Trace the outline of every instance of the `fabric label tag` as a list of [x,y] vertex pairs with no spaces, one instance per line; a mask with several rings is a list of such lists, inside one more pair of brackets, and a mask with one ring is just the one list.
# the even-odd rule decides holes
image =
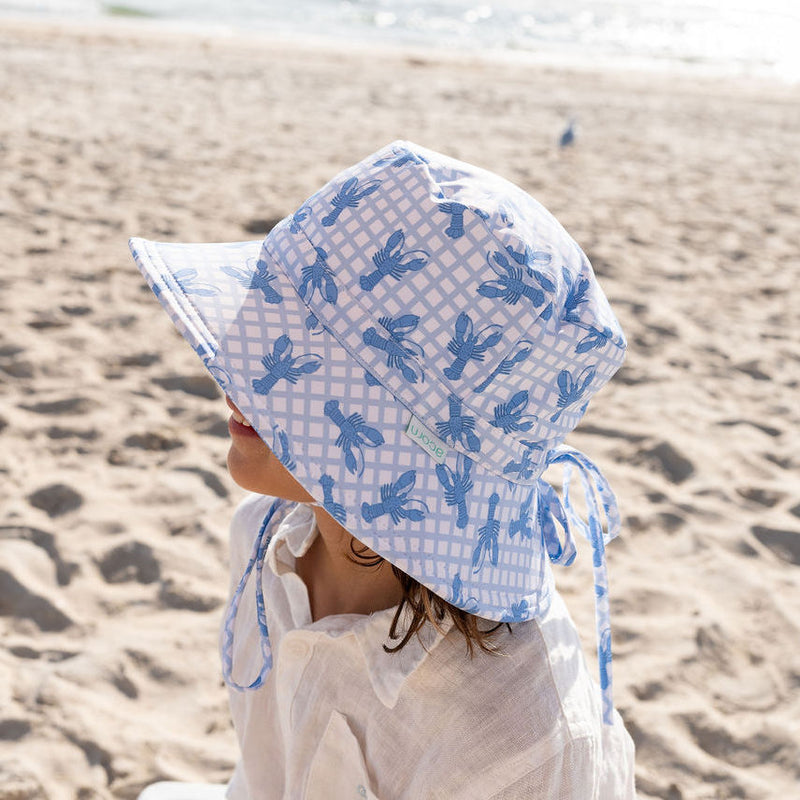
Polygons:
[[433,457],[436,462],[440,464],[444,463],[448,454],[448,449],[445,443],[434,434],[429,431],[416,417],[412,416],[405,430],[406,435],[410,438],[424,450]]

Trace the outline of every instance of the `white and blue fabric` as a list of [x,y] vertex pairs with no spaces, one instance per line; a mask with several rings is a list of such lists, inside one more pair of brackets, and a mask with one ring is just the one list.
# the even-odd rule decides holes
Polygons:
[[[173,244],[131,239],[135,259],[164,308],[222,388],[303,487],[357,539],[453,605],[491,620],[515,622],[543,615],[554,591],[550,563],[570,564],[575,555],[574,530],[584,534],[593,547],[601,681],[607,722],[611,720],[611,650],[604,546],[619,532],[619,516],[613,493],[595,464],[562,441],[584,415],[590,397],[610,379],[622,362],[627,342],[584,253],[546,209],[515,185],[491,173],[408,142],[397,141],[342,172],[275,227],[263,241],[222,244]],[[241,594],[251,573],[260,570],[273,525],[267,520],[237,593]],[[571,502],[569,478],[576,471],[580,477],[588,512],[584,523]],[[272,660],[264,622],[262,675],[248,678],[242,688],[259,686]],[[541,476],[553,464],[565,469],[562,497]],[[227,627],[232,637],[237,600],[235,595]]]

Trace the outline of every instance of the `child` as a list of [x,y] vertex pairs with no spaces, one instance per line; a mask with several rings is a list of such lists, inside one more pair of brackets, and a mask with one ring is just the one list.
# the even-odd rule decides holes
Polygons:
[[[341,173],[258,242],[187,245],[131,240],[135,259],[163,306],[225,392],[231,409],[229,471],[236,482],[252,492],[235,513],[231,537],[232,597],[222,631],[223,668],[242,757],[226,793],[232,800],[284,798],[476,798],[539,798],[621,800],[633,797],[633,745],[611,703],[610,640],[604,547],[620,527],[615,499],[603,476],[586,456],[561,444],[584,414],[589,398],[613,375],[623,360],[626,341],[584,254],[549,213],[519,188],[491,173],[406,142],[395,142]],[[571,564],[576,527],[593,545],[601,691],[589,677],[573,624],[553,584],[551,563]],[[573,509],[569,479],[575,471],[581,480],[588,512],[585,523]],[[563,500],[541,476],[553,464],[563,468]],[[598,498],[609,524],[604,536]]]

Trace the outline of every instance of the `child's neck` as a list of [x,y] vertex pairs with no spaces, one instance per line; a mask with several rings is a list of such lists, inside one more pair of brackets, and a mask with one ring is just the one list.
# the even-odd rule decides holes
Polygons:
[[[364,566],[354,562],[351,548],[352,536],[322,509],[315,508],[318,534],[308,551],[297,560],[296,571],[307,587],[312,617],[314,621],[330,615],[343,614],[370,614],[396,605],[401,599],[401,587],[388,562],[382,562],[378,567]],[[372,555],[371,551],[367,551],[366,556]]]

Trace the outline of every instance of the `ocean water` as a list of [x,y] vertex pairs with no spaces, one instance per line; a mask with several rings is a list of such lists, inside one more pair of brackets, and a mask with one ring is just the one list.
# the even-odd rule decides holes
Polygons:
[[493,2],[462,0],[231,0],[124,0],[115,3],[92,0],[0,0],[0,18],[12,16],[59,17],[77,21],[101,18],[147,18],[151,24],[180,25],[235,32],[239,30],[282,36],[311,36],[342,41],[503,54],[560,63],[607,64],[631,68],[693,70],[723,74],[772,77],[800,83],[800,0],[561,0],[500,0]]

